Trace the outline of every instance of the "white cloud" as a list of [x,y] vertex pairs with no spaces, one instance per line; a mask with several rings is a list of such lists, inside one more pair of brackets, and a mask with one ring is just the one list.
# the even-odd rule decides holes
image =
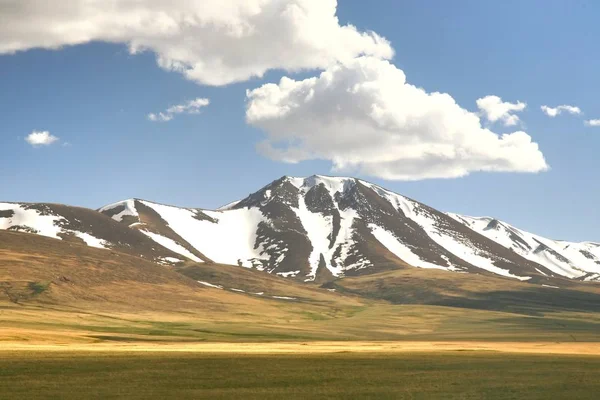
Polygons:
[[198,0],[178,1],[156,0],[149,1],[129,0],[79,0],[59,1],[37,0],[1,0],[0,5],[0,54],[38,48],[55,49],[65,46],[101,41],[127,44],[132,53],[148,50],[155,52],[160,67],[182,73],[189,79],[208,85],[223,85],[261,76],[270,69],[282,69],[290,72],[308,69],[321,69],[339,61],[347,61],[360,55],[369,55],[389,59],[393,57],[393,50],[388,41],[373,32],[361,32],[351,25],[340,25],[336,15],[337,0]]
[[589,126],[594,127],[600,126],[600,119],[593,119],[585,121],[585,125]]
[[147,117],[150,121],[154,121],[154,122],[158,121],[163,122],[169,121],[173,119],[173,115],[166,114],[162,112],[158,112],[160,113],[149,113]]
[[560,105],[553,108],[546,105],[542,105],[541,110],[548,116],[553,118],[559,115],[564,111],[570,114],[579,115],[583,113],[580,108],[575,106],[567,105]]
[[292,163],[312,159],[331,160],[334,170],[341,172],[357,172],[385,179],[402,180],[414,180],[428,178],[450,178],[464,176],[476,171],[537,172],[548,169],[543,155],[529,135],[522,131],[499,135],[482,126],[478,115],[461,108],[450,95],[443,93],[429,93],[406,82],[404,72],[386,61],[370,57],[362,57],[328,68],[317,77],[296,81],[285,77],[277,84],[267,84],[248,92],[247,122],[264,130],[268,138],[258,146],[260,151],[273,159]]
[[25,137],[25,141],[33,146],[46,146],[50,145],[59,140],[59,138],[50,134],[48,131],[32,131],[29,135]]
[[210,103],[209,99],[205,98],[197,98],[180,105],[171,106],[167,109],[167,113],[172,114],[186,113],[189,114],[196,114],[200,112],[200,108],[204,107],[209,105]]
[[209,99],[203,98],[197,98],[187,102],[183,104],[171,106],[164,112],[155,113],[151,113],[147,116],[150,121],[166,122],[172,120],[176,114],[196,114],[200,113],[200,109],[209,105],[210,103]]
[[477,107],[478,107],[485,118],[491,122],[502,121],[505,126],[512,126],[517,125],[520,121],[519,117],[513,113],[516,112],[521,112],[526,108],[527,104],[519,101],[517,103],[503,102],[499,96],[489,95],[476,100]]

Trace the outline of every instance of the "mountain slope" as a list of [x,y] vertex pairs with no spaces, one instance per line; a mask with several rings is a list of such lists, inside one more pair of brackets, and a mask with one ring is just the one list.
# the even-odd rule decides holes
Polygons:
[[[214,211],[173,207],[136,199],[128,200],[103,207],[100,211],[116,220],[142,232],[160,243],[171,241],[169,248],[189,258],[189,252],[203,260],[245,266],[304,281],[328,281],[335,277],[350,276],[411,267],[432,268],[458,272],[498,275],[524,281],[549,283],[553,277],[583,278],[583,274],[575,275],[550,267],[537,258],[525,257],[457,218],[368,182],[352,178],[337,178],[321,176],[313,176],[306,178],[282,177],[247,197]],[[589,268],[587,279],[595,279],[594,271],[600,272],[600,265],[598,269]]]
[[221,302],[220,307],[230,302],[237,307],[244,306],[244,302],[253,303],[269,301],[268,305],[277,305],[276,300],[293,300],[297,303],[312,303],[334,307],[340,303],[352,306],[361,304],[354,299],[346,298],[318,287],[291,281],[259,271],[220,264],[196,263],[181,264],[175,267],[161,265],[126,254],[95,248],[78,243],[54,240],[41,236],[0,230],[0,299],[8,298],[12,303],[21,304],[33,300],[44,300],[63,305],[85,302],[114,307],[126,306],[137,309],[156,308],[173,311],[187,309],[208,312],[210,300]]
[[545,266],[554,274],[572,278],[577,278],[585,280],[597,280],[600,276],[600,244],[588,242],[578,243],[548,239],[519,229],[506,223],[490,217],[471,217],[455,214],[448,214],[458,221],[529,260]]
[[17,232],[32,233],[69,242],[82,243],[92,247],[113,250],[144,258],[151,261],[162,263],[178,262],[183,260],[179,254],[160,245],[146,236],[119,223],[93,210],[57,204],[37,203],[0,203],[0,230],[5,230]]
[[546,285],[534,285],[513,279],[505,279],[500,277],[477,275],[472,274],[464,279],[456,279],[455,274],[440,270],[412,269],[403,269],[341,279],[326,285],[340,293],[353,294],[376,299],[384,299],[396,304],[423,304],[464,308],[492,310],[531,315],[564,311],[599,313],[600,309],[600,285],[565,278],[555,278],[552,286]]

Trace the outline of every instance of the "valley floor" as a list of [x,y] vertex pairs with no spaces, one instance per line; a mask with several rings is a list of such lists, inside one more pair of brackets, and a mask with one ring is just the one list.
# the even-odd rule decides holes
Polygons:
[[[448,399],[596,399],[600,389],[600,356],[541,354],[503,354],[487,351],[405,352],[345,352],[313,354],[278,354],[138,352],[120,352],[52,351],[3,351],[0,357],[0,399],[28,398],[95,399],[124,398],[130,399],[179,398],[305,399],[309,398]],[[352,343],[338,345],[352,349]]]

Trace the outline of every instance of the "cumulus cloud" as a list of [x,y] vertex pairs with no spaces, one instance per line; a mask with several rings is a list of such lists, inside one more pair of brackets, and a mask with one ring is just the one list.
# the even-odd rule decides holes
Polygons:
[[585,120],[585,125],[589,126],[594,127],[600,126],[600,119],[591,119],[586,121]]
[[161,122],[166,122],[172,120],[176,114],[196,114],[200,113],[200,109],[209,105],[210,103],[209,99],[205,98],[197,98],[187,102],[183,104],[177,105],[172,106],[163,112],[155,113],[151,113],[147,116],[150,121]]
[[370,55],[386,59],[393,58],[393,49],[387,40],[373,32],[361,32],[351,25],[340,25],[336,14],[337,0],[196,0],[180,1],[154,0],[150,1],[128,0],[117,1],[91,0],[50,1],[46,0],[1,0],[0,5],[0,55],[35,48],[56,49],[65,46],[101,41],[127,44],[131,52],[153,51],[160,67],[182,73],[189,79],[208,85],[223,85],[262,76],[267,70],[280,69],[292,72],[308,69],[322,69],[335,62],[346,61],[361,55]]
[[[460,107],[450,95],[443,93],[429,93],[406,82],[404,72],[387,61],[371,57],[362,57],[332,66],[316,77],[298,81],[285,77],[277,84],[266,84],[247,93],[248,101],[246,115],[247,122],[265,131],[268,138],[258,145],[260,151],[273,159],[292,163],[312,159],[330,160],[336,172],[357,172],[385,179],[398,180],[415,180],[427,178],[449,178],[465,176],[475,171],[538,172],[548,169],[544,156],[528,134],[521,131],[499,135],[482,126],[479,116]],[[503,113],[490,115],[497,119],[502,118]]]
[[502,121],[505,126],[512,126],[517,125],[520,121],[519,117],[513,113],[516,112],[521,112],[526,108],[527,104],[519,101],[517,103],[503,102],[499,96],[489,95],[476,100],[476,103],[482,114],[485,118],[491,122]]
[[580,108],[575,106],[567,105],[560,105],[556,107],[550,107],[546,105],[542,105],[541,110],[547,115],[552,118],[553,118],[561,114],[563,111],[575,115],[579,115],[583,113]]
[[33,131],[25,137],[25,141],[31,145],[36,147],[39,146],[48,146],[58,141],[60,139],[57,137],[52,135],[47,131]]

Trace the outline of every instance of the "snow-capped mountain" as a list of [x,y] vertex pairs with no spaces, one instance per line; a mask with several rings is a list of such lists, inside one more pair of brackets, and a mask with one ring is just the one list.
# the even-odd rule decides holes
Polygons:
[[196,262],[212,262],[244,266],[303,281],[327,281],[334,277],[348,276],[409,267],[432,268],[467,273],[493,274],[528,282],[547,282],[554,278],[567,278],[587,281],[600,280],[600,243],[573,243],[547,239],[518,229],[506,223],[490,218],[477,218],[442,212],[363,180],[320,176],[306,178],[282,177],[244,199],[233,202],[217,210],[209,210],[175,207],[138,199],[131,199],[108,205],[97,211],[64,205],[0,203],[0,228],[37,234],[133,254],[162,263],[176,263],[188,260]]
[[127,200],[103,207],[99,211],[147,236],[159,244],[191,260],[235,264],[305,281],[324,280],[334,277],[370,273],[387,269],[413,267],[442,269],[456,272],[494,274],[524,281],[546,281],[554,276],[585,280],[600,280],[600,246],[590,243],[581,244],[552,241],[517,230],[498,221],[499,230],[488,229],[492,221],[444,213],[368,182],[352,178],[337,178],[321,176],[312,176],[307,178],[282,177],[242,200],[231,203],[217,210],[179,208],[136,199]]

